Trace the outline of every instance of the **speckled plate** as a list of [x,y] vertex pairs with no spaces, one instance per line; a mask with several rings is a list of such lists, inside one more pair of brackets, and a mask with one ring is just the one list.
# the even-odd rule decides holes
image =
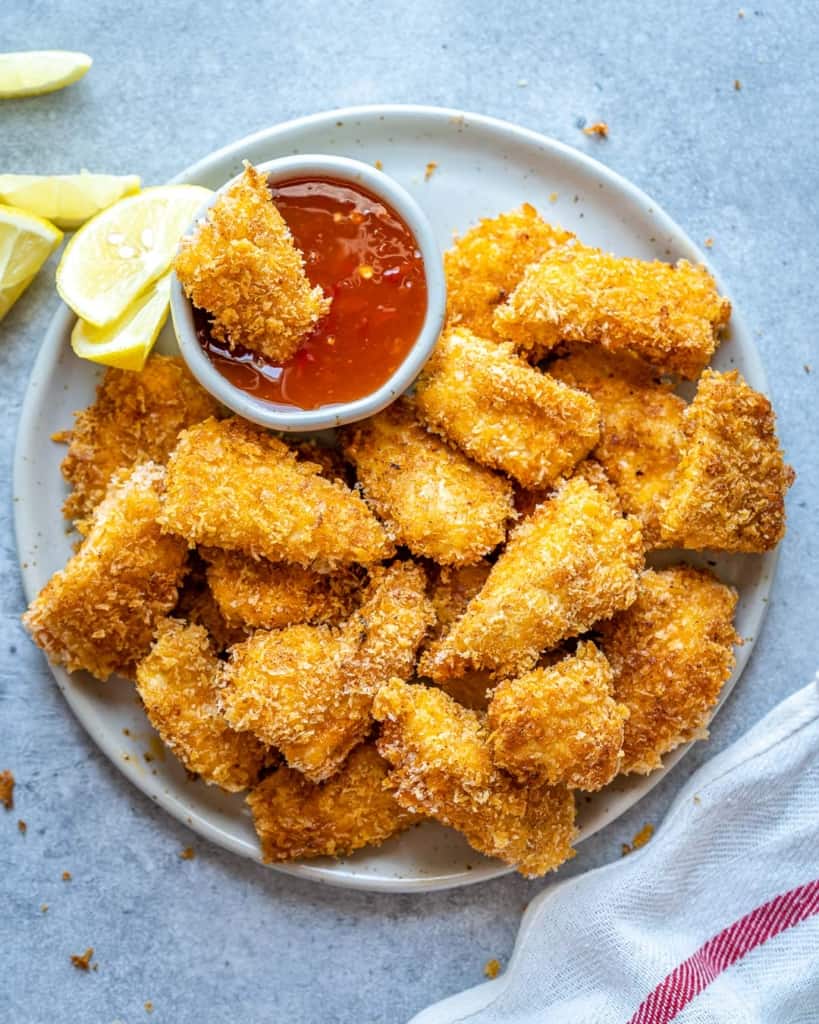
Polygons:
[[[375,162],[412,192],[428,214],[442,247],[482,216],[493,215],[527,201],[589,243],[629,256],[707,262],[702,252],[647,195],[594,160],[544,136],[504,122],[460,111],[426,107],[374,106],[327,112],[273,127],[228,146],[187,169],[174,180],[215,188],[240,171],[244,158],[256,163],[294,152],[335,153]],[[68,342],[75,316],[64,306],[55,315],[36,362],[24,402],[17,441],[14,485],[17,541],[25,589],[29,600],[70,556],[72,542],[59,512],[66,492],[58,467],[64,451],[48,437],[72,423],[72,412],[92,402],[98,377],[95,367],[74,357]],[[54,676],[74,713],[107,756],[131,781],[178,820],[227,849],[258,860],[260,855],[250,816],[242,799],[190,780],[172,756],[166,755],[137,702],[132,684],[116,679],[104,685],[53,667]],[[474,853],[457,834],[431,823],[414,828],[374,850],[363,850],[342,861],[323,859],[278,869],[324,883],[361,889],[418,892],[475,883],[506,873],[510,868]],[[737,667],[725,693],[736,683],[749,657],[764,614],[775,563],[774,554],[763,556],[712,556],[719,576],[739,589],[737,629],[748,642],[737,651]],[[581,841],[621,815],[653,787],[686,751],[683,747],[667,758],[664,769],[649,776],[618,780],[588,801],[580,801]],[[748,330],[735,310],[729,332],[713,363],[718,369],[738,368],[754,387],[765,391],[764,373]],[[173,353],[177,344],[168,324],[160,340],[160,349]],[[432,161],[438,166],[427,179],[424,171]]]

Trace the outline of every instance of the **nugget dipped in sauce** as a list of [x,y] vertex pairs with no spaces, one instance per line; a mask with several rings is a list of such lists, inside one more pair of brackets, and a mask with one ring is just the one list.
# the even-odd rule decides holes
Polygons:
[[243,175],[216,201],[192,236],[184,238],[173,267],[192,303],[211,314],[211,335],[234,348],[239,346],[280,363],[294,355],[302,339],[331,306],[320,287],[313,287],[305,274],[303,256],[296,247],[286,223],[272,202],[265,175],[246,163]]

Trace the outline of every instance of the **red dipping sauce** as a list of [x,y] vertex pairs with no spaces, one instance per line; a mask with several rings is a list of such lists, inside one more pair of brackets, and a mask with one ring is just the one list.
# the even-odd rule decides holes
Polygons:
[[304,256],[307,277],[333,299],[329,313],[319,321],[292,358],[284,364],[274,364],[242,348],[231,349],[211,337],[207,312],[194,310],[198,338],[211,361],[230,382],[255,397],[274,403],[307,410],[366,397],[388,381],[404,360],[417,339],[426,316],[427,290],[423,262],[416,240],[405,223],[391,207],[359,186],[332,179],[293,179],[271,185],[272,198]]

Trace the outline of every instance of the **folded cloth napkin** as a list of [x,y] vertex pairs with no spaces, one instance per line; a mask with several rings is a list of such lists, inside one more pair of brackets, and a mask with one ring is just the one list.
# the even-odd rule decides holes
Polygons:
[[661,828],[647,846],[619,861],[550,887],[534,900],[525,914],[510,965],[503,976],[426,1009],[411,1024],[652,1024],[817,1024],[819,1020],[819,678],[778,706],[743,737],[696,772],[674,802]]

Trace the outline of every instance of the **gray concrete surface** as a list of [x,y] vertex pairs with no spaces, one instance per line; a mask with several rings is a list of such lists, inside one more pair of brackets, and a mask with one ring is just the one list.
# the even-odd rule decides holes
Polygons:
[[[646,821],[656,822],[690,772],[813,674],[819,663],[816,503],[819,498],[816,401],[819,366],[815,303],[819,216],[816,129],[819,117],[815,55],[819,47],[816,5],[805,0],[738,9],[742,0],[730,3],[414,2],[239,2],[135,4],[112,0],[6,0],[0,7],[0,49],[73,48],[91,52],[96,64],[83,82],[57,95],[0,105],[0,172],[72,172],[81,168],[142,174],[146,183],[158,183],[223,142],[296,115],[340,105],[385,101],[455,105],[509,118],[592,153],[654,195],[698,240],[714,238],[713,257],[756,335],[768,369],[785,446],[800,474],[789,502],[790,520],[767,622],[746,674],[703,744],[638,808],[584,846],[566,873],[582,871],[620,856],[620,846]],[[508,959],[523,906],[544,885],[510,877],[478,888],[418,897],[377,896],[317,888],[248,864],[202,842],[150,804],[100,755],[67,710],[41,658],[18,625],[22,601],[11,523],[10,468],[20,402],[38,345],[56,305],[52,262],[0,327],[0,487],[4,493],[0,542],[0,768],[11,767],[18,779],[15,811],[0,814],[0,1021],[27,1024],[106,1024],[110,1022],[394,1024],[433,1000],[481,981],[488,958]],[[609,140],[588,139],[578,128],[582,118],[609,122]],[[68,958],[92,945],[98,971],[80,974]],[[179,850],[193,842],[196,859],[180,861]]]

